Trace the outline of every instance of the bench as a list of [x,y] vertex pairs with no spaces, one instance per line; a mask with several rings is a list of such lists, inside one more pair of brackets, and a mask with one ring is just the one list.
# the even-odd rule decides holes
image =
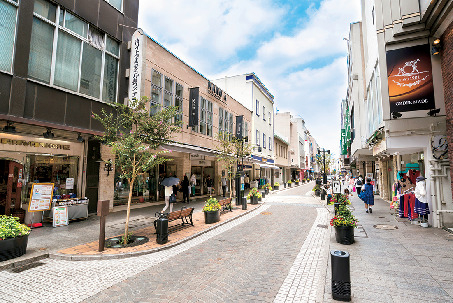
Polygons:
[[222,207],[222,211],[224,211],[228,209],[231,211],[232,211],[232,207],[231,200],[233,199],[229,198],[227,198],[225,199],[219,200],[219,203]]
[[[167,218],[169,223],[170,222],[180,219],[182,220],[182,224],[180,225],[190,225],[194,226],[192,217],[194,209],[195,208],[188,208],[184,207],[179,210],[168,213]],[[157,223],[157,218],[154,222],[154,226],[156,229]]]

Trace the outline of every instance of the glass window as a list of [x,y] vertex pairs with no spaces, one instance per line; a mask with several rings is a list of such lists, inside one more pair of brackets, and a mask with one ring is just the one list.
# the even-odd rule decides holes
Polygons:
[[55,23],[56,19],[56,12],[57,6],[47,1],[43,0],[35,0],[34,5],[34,13],[35,13]]
[[78,85],[79,71],[79,66],[81,47],[81,41],[62,31],[59,32],[56,57],[55,76],[54,84],[77,92]]
[[265,110],[265,106],[263,106],[263,121],[266,121]]
[[221,108],[219,108],[219,128],[218,130],[221,135],[223,132],[223,114],[224,110]]
[[263,148],[266,149],[266,136],[263,132]]
[[207,135],[212,137],[213,135],[212,129],[213,115],[213,107],[212,102],[208,101],[207,102]]
[[164,97],[164,101],[163,105],[164,107],[168,107],[172,105],[172,95],[166,91],[165,90]]
[[271,125],[271,121],[272,115],[271,117],[271,112],[268,112],[269,118],[269,125]]
[[256,100],[256,115],[259,116],[259,102],[260,101]]
[[256,130],[256,145],[259,146],[260,146],[260,134],[259,130]]
[[111,38],[107,36],[106,50],[111,53],[117,56],[119,56],[119,43],[114,40]]
[[116,101],[117,89],[118,67],[118,60],[111,56],[106,54],[105,57],[104,71],[103,88],[103,101],[112,103]]
[[66,11],[65,18],[65,28],[69,29],[70,30],[85,38],[87,37],[88,24],[77,17],[73,15]]
[[99,98],[100,94],[100,85],[102,65],[102,52],[99,50],[85,43],[83,47],[80,84],[80,93],[86,94],[94,97]]
[[51,68],[53,44],[54,27],[39,19],[34,16],[33,22],[30,46],[30,51],[28,67],[28,77],[40,80],[46,83],[50,83]]
[[158,87],[162,87],[162,75],[158,72],[154,70],[152,70],[152,84]]
[[225,135],[228,135],[229,131],[229,113],[226,111],[224,111],[224,124],[223,131]]
[[201,100],[200,123],[200,133],[207,135],[206,134],[206,118],[207,102],[203,97]]
[[182,121],[183,105],[183,86],[178,83],[176,83],[175,102],[175,106],[178,107],[179,114],[175,116],[175,121]]
[[16,22],[16,7],[3,1],[0,1],[0,70],[11,72],[14,45]]
[[243,135],[244,138],[247,138],[248,141],[248,123],[246,122],[244,122]]
[[98,30],[93,27],[90,27],[88,30],[88,34],[87,38],[89,43],[94,46],[100,49],[104,49],[105,47],[104,38],[105,34],[102,33]]
[[231,112],[229,115],[229,129],[230,139],[231,141],[234,133],[233,128],[234,125],[233,124],[233,115]]
[[122,0],[105,0],[109,3],[114,7],[119,10],[121,11],[122,9]]
[[150,115],[153,115],[157,113],[162,102],[162,74],[154,70],[152,70],[152,81],[151,98],[150,111]]
[[269,150],[272,150],[272,141],[270,136],[269,139]]

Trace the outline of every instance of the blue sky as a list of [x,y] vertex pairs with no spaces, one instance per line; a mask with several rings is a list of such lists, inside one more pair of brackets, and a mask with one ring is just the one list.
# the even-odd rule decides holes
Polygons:
[[347,67],[346,63],[347,45],[343,38],[348,36],[349,24],[360,20],[360,0],[173,0],[140,0],[139,25],[144,31],[188,64],[210,79],[216,79],[224,76],[255,72],[260,79],[275,97],[276,106],[279,111],[289,111],[304,118],[308,128],[320,146],[333,151],[338,155],[340,135],[340,101],[346,96],[347,82]]

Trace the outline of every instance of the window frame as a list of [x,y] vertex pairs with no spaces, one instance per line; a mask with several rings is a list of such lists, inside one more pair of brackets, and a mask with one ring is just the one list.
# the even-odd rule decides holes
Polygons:
[[9,0],[2,0],[5,2],[15,7],[16,9],[14,28],[13,41],[13,46],[11,54],[12,54],[11,59],[10,66],[9,70],[1,70],[0,68],[0,72],[4,72],[10,75],[13,75],[13,71],[14,61],[16,51],[17,33],[18,17],[20,0],[17,1],[17,3],[13,1]]
[[260,100],[256,99],[256,115],[259,117],[260,116],[259,111],[259,101]]
[[266,136],[264,132],[263,134],[263,144],[262,148],[265,149],[267,149],[266,144]]
[[260,132],[257,128],[256,133],[256,144],[259,148],[260,146],[261,139],[260,135]]
[[263,116],[262,114],[263,118],[263,121],[266,121],[266,116],[265,112],[266,114],[265,106],[262,106],[263,112]]
[[[45,0],[47,2],[56,5],[55,22],[52,21],[37,13],[33,10],[33,17],[52,26],[54,31],[51,59],[51,70],[49,83],[44,82],[44,80],[34,78],[30,78],[27,73],[27,79],[33,82],[35,82],[73,94],[81,96],[85,98],[95,100],[102,103],[111,104],[118,103],[119,93],[120,64],[121,52],[121,42],[119,42],[102,30],[85,21],[73,12],[63,8],[61,5]],[[78,76],[77,91],[60,86],[55,84],[55,74],[58,40],[60,31],[76,39],[80,42],[80,53],[78,71]],[[82,75],[82,63],[84,46],[86,43],[97,50],[101,51],[101,73],[99,83],[99,97],[96,97],[80,92],[80,83]],[[108,55],[112,57],[116,60],[116,69],[117,73],[115,81],[115,98],[111,101],[104,101],[104,79],[106,64],[106,56]],[[87,24],[87,37],[84,37],[66,27],[66,14],[68,13]],[[88,33],[91,28],[103,34],[104,47],[101,48],[88,40]],[[118,43],[118,55],[107,50],[107,39],[109,38]],[[63,22],[60,26],[60,16],[63,11]]]

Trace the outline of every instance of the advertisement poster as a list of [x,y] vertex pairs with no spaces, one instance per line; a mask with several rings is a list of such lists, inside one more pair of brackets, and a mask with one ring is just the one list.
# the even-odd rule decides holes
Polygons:
[[430,51],[429,45],[420,45],[417,46],[387,51],[386,55],[387,59],[387,71],[389,91],[390,112],[402,112],[431,109],[435,108],[434,92]]
[[53,210],[53,227],[68,225],[68,210],[66,206],[60,206],[58,207],[54,207]]
[[51,210],[51,202],[52,202],[54,183],[36,183],[32,185],[30,197],[29,212],[35,212],[47,210]]
[[68,178],[66,179],[66,183],[65,185],[66,189],[74,189],[74,178]]

